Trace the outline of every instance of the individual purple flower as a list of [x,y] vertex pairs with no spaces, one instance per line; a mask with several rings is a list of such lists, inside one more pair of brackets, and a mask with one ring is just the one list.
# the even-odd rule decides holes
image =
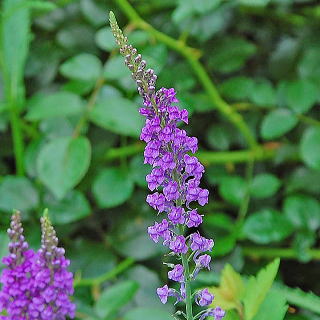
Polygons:
[[185,212],[183,208],[181,207],[173,207],[170,212],[169,211],[168,217],[170,220],[174,225],[179,224],[183,224],[185,221],[184,212]]
[[169,271],[168,274],[168,278],[174,281],[179,282],[183,282],[184,280],[184,269],[182,265],[180,264],[178,264],[174,266],[173,270]]
[[214,298],[214,296],[209,292],[207,288],[198,292],[196,296],[195,300],[198,305],[204,307],[202,306],[207,306],[211,304]]
[[196,264],[200,266],[202,268],[207,268],[209,271],[210,269],[211,256],[207,255],[209,254],[205,254],[200,256],[196,259]]
[[41,219],[42,238],[41,243],[41,247],[38,251],[32,267],[31,274],[35,281],[31,292],[32,300],[28,307],[28,313],[31,320],[54,320],[58,319],[65,320],[67,317],[74,318],[75,314],[75,306],[70,300],[70,296],[72,296],[74,291],[73,286],[73,274],[67,270],[70,263],[71,262],[64,257],[65,249],[57,247],[58,241],[55,231],[52,226],[47,213]]
[[161,142],[156,140],[151,140],[147,145],[145,149],[144,154],[145,159],[144,163],[147,163],[152,165],[158,157],[160,153]]
[[186,254],[188,250],[188,248],[186,244],[186,240],[185,240],[184,236],[180,235],[175,237],[171,240],[171,241],[169,246],[172,251],[177,254],[182,254],[180,253]]
[[148,195],[146,200],[149,205],[160,212],[164,211],[165,207],[165,198],[163,194],[161,193],[156,192],[156,193],[149,195]]
[[12,215],[10,227],[8,230],[8,235],[10,239],[9,248],[9,255],[3,258],[2,262],[7,266],[2,272],[0,279],[2,286],[0,294],[0,313],[5,309],[8,315],[8,320],[13,319],[27,319],[28,313],[28,306],[30,302],[30,292],[33,284],[33,280],[30,274],[34,255],[34,251],[28,249],[28,245],[23,235],[23,230],[21,222],[21,214],[17,211]]
[[156,223],[152,226],[148,227],[148,233],[152,240],[157,243],[158,242],[160,237],[162,237],[164,241],[167,241],[171,239],[171,233],[170,233],[168,221],[165,219],[163,219],[161,223]]
[[187,225],[189,228],[193,227],[197,227],[201,224],[203,220],[201,215],[198,214],[196,209],[189,211],[188,214]]
[[151,173],[146,176],[146,180],[148,184],[149,189],[152,191],[162,184],[165,178],[164,171],[162,168],[158,167],[157,167],[153,169]]
[[178,183],[175,181],[170,181],[167,186],[166,185],[163,189],[163,192],[165,196],[168,201],[177,200],[179,197],[180,196],[178,187]]
[[206,189],[201,189],[198,195],[198,203],[202,206],[203,206],[208,203],[208,199],[209,191]]
[[191,244],[190,247],[193,251],[198,251],[198,250],[202,252],[207,251],[211,251],[214,244],[214,243],[212,239],[206,239],[206,238],[201,236],[198,232],[197,232],[190,235]]
[[222,320],[225,315],[225,311],[220,308],[221,307],[217,307],[213,309],[209,309],[204,313],[203,313],[199,319],[199,320],[203,320],[207,318],[208,317],[214,317],[214,320]]

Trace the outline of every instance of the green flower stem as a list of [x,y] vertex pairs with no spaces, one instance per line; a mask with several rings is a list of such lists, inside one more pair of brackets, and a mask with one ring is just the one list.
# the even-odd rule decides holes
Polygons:
[[134,264],[134,259],[129,257],[120,263],[113,269],[98,277],[94,278],[79,279],[75,279],[74,283],[74,287],[88,286],[92,286],[99,285],[106,281],[110,280],[114,278],[118,275],[127,270],[130,266]]
[[[298,258],[298,254],[294,249],[290,248],[281,248],[259,247],[255,247],[253,246],[247,247],[246,246],[242,248],[243,250],[243,254],[250,257],[254,259],[265,258],[270,258],[279,257],[282,259],[296,259]],[[320,249],[309,249],[308,252],[313,260],[320,260]]]
[[[206,166],[214,164],[235,163],[239,163],[248,162],[249,160],[260,161],[268,160],[273,159],[276,154],[278,146],[276,146],[273,148],[267,148],[263,146],[259,146],[253,150],[229,151],[224,152],[202,151],[198,151],[197,156],[202,163]],[[111,148],[106,152],[104,156],[104,160],[109,161],[115,160],[120,158],[124,156],[132,156],[141,153],[144,149],[144,144],[140,143],[136,143],[134,144],[117,148]]]
[[190,276],[189,263],[186,255],[184,254],[182,254],[182,262],[184,269],[185,275],[185,279],[186,299],[186,312],[187,320],[193,320],[192,301],[192,294],[190,282]]
[[200,55],[199,51],[184,44],[185,42],[174,39],[155,29],[141,18],[127,0],[114,0],[135,26],[144,30],[151,34],[156,39],[182,55],[189,63],[210,98],[213,105],[232,123],[236,126],[245,138],[250,148],[255,149],[257,145],[257,143],[251,131],[244,121],[241,115],[222,99],[212,81],[202,65],[199,61]]

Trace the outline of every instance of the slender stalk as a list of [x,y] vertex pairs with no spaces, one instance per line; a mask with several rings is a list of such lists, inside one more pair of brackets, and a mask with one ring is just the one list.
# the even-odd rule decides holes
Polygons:
[[94,106],[96,102],[98,94],[100,90],[104,83],[104,79],[105,78],[101,77],[97,79],[97,80],[94,88],[87,103],[86,108],[82,116],[79,120],[77,124],[73,133],[73,137],[78,137],[81,133],[82,129],[86,123],[90,112]]
[[254,136],[253,136],[251,131],[244,121],[241,115],[236,111],[226,102],[222,99],[212,81],[202,65],[199,61],[200,54],[199,50],[191,48],[184,44],[184,42],[172,38],[155,29],[141,18],[127,0],[114,0],[131,21],[134,24],[138,27],[148,32],[159,41],[162,42],[172,49],[179,53],[186,58],[202,85],[207,92],[213,105],[240,131],[245,138],[250,148],[254,149],[257,144]]
[[182,263],[184,268],[185,274],[185,279],[186,299],[186,312],[187,320],[193,320],[192,301],[192,293],[190,283],[190,276],[189,263],[187,258],[185,254],[182,254]]
[[[269,160],[273,159],[276,154],[279,145],[277,145],[269,149],[268,147],[260,146],[253,150],[229,151],[225,152],[203,151],[198,151],[197,154],[198,157],[204,165],[208,166],[212,164],[237,163],[249,162],[249,160],[260,161]],[[124,156],[132,156],[138,154],[144,150],[144,145],[141,143],[134,143],[136,144],[128,145],[123,147],[113,148],[108,149],[104,156],[104,160],[111,161],[120,158]]]
[[[273,248],[257,247],[252,246],[248,247],[243,247],[242,250],[243,250],[243,254],[250,257],[255,259],[264,258],[270,258],[279,257],[282,259],[294,259],[298,258],[297,252],[294,249],[290,248]],[[313,260],[320,260],[320,249],[309,249],[308,252]]]
[[98,277],[94,278],[79,279],[75,279],[74,283],[74,287],[89,286],[99,285],[106,281],[110,280],[114,278],[126,270],[132,265],[133,265],[135,261],[131,258],[129,257],[120,263],[113,269]]

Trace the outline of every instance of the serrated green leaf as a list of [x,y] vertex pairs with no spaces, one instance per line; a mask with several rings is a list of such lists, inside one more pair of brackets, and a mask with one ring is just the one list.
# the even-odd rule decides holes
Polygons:
[[292,288],[285,286],[277,284],[274,285],[274,290],[276,290],[280,292],[287,300],[290,304],[297,306],[301,308],[309,310],[315,313],[320,315],[320,297],[311,292],[307,292],[303,291],[299,288]]
[[275,290],[271,289],[268,293],[262,304],[259,309],[258,313],[254,316],[253,320],[283,320],[287,311],[288,307],[285,296]]
[[246,287],[246,292],[243,300],[245,312],[245,320],[250,320],[254,318],[258,311],[261,305],[268,293],[277,274],[280,262],[280,259],[275,259],[272,263],[268,264],[264,269],[260,270],[256,277],[250,277],[249,281]]
[[125,305],[133,298],[135,294],[138,289],[138,284],[133,281],[124,281],[106,289],[102,293],[96,303],[94,308],[97,315],[104,319],[108,317]]
[[87,171],[90,163],[91,153],[91,148],[89,140],[84,137],[73,138],[71,137],[63,137],[61,138],[57,138],[51,141],[42,148],[37,159],[37,167],[38,177],[42,182],[58,199],[62,199],[66,194],[70,190],[79,183]]

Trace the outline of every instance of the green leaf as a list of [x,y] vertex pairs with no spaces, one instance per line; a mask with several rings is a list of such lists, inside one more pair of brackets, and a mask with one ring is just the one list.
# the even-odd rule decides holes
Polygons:
[[136,104],[129,100],[119,97],[110,97],[109,99],[104,101],[104,103],[98,103],[93,109],[90,113],[90,118],[93,123],[114,133],[135,137],[139,137],[141,129],[143,125],[143,118],[138,112]]
[[138,288],[138,284],[133,281],[124,281],[106,289],[102,293],[97,301],[95,305],[95,311],[99,317],[104,319],[110,317],[114,313],[118,311],[122,307],[128,303],[134,296]]
[[131,310],[128,312],[123,316],[123,320],[139,320],[143,319],[162,320],[172,320],[172,314],[167,311],[161,310],[161,309],[146,307],[139,307],[141,308],[136,308]]
[[26,0],[4,0],[2,3],[2,16],[4,16],[0,30],[0,58],[1,64],[7,96],[8,99],[15,101],[16,107],[21,103],[24,95],[24,90],[23,81],[25,64],[29,49],[30,35],[30,12],[28,8],[24,6]]
[[253,90],[254,85],[254,81],[250,78],[242,76],[237,76],[239,77],[234,77],[227,79],[229,80],[224,81],[220,87],[220,91],[222,95],[235,100],[244,100],[249,97],[251,93]]
[[100,276],[114,269],[116,265],[117,260],[115,255],[105,245],[100,242],[96,242],[90,241],[82,237],[83,238],[73,239],[72,245],[68,251],[68,256],[72,262],[70,266],[72,272],[81,272],[82,278],[95,278]]
[[268,293],[262,304],[259,309],[258,313],[254,316],[253,320],[283,320],[287,311],[288,307],[286,303],[286,298],[279,292],[275,290],[271,289]]
[[232,132],[228,126],[222,125],[217,124],[210,127],[207,133],[207,139],[210,146],[219,150],[228,150],[233,139],[232,134]]
[[30,180],[24,177],[12,176],[5,176],[0,183],[0,209],[11,213],[14,208],[21,211],[25,211],[33,209],[37,207],[39,202],[39,197],[38,192],[33,185]]
[[250,58],[256,51],[255,45],[250,42],[239,37],[224,37],[221,41],[216,44],[215,49],[212,53],[209,62],[210,66],[215,70],[225,73],[227,73],[238,70],[245,64],[246,60]]
[[81,0],[80,2],[80,6],[82,13],[89,23],[95,27],[98,27],[105,24],[106,22],[106,13],[109,9],[105,6],[105,2],[96,1],[92,0]]
[[275,210],[271,209],[264,209],[250,215],[246,220],[243,228],[243,232],[247,238],[257,243],[264,244],[276,241],[280,241],[284,239],[292,233],[293,229],[291,224],[287,217],[283,215],[279,212]]
[[73,57],[66,61],[60,66],[60,70],[61,74],[68,78],[76,80],[87,81],[96,81],[100,75],[102,69],[102,65],[100,60],[95,56],[91,54],[83,53]]
[[239,205],[245,196],[247,185],[244,179],[239,176],[233,176],[231,177],[223,177],[221,180],[220,189],[219,187],[219,192],[223,199],[235,205]]
[[280,264],[280,259],[275,259],[272,263],[268,264],[265,268],[260,271],[256,277],[250,277],[249,281],[246,287],[245,295],[243,300],[245,311],[245,320],[250,320],[254,318],[258,311],[267,294],[270,289],[275,278]]
[[284,202],[284,207],[283,209],[287,217],[297,229],[305,229],[314,231],[319,228],[320,224],[320,203],[314,198],[310,196],[302,195],[294,195],[286,198]]
[[84,106],[79,96],[75,94],[69,92],[65,92],[61,91],[50,95],[41,95],[35,99],[31,100],[26,117],[29,120],[34,121],[51,118],[67,116],[81,113],[84,109]]
[[298,113],[304,113],[311,109],[317,100],[319,92],[317,86],[312,82],[305,79],[302,79],[286,83],[286,100],[289,107],[294,111]]
[[259,106],[267,107],[271,107],[275,105],[276,101],[276,93],[270,81],[269,81],[265,79],[261,79],[257,81],[254,84],[250,93],[250,100],[254,103]]
[[297,259],[301,262],[305,263],[309,262],[312,258],[309,248],[310,250],[315,243],[317,239],[316,233],[312,230],[308,230],[304,229],[299,231],[295,234],[292,246],[296,252]]
[[[0,261],[2,261],[2,258],[5,256],[9,253],[8,246],[9,242],[9,238],[6,232],[0,232]],[[6,266],[4,264],[0,264],[0,270]]]
[[86,217],[91,214],[91,209],[88,201],[85,197],[84,194],[77,190],[73,190],[66,195],[63,200],[59,201],[55,199],[50,198],[45,202],[46,206],[49,210],[51,219],[54,225],[65,224],[71,223],[77,221]]
[[291,288],[286,286],[280,285],[276,283],[273,290],[272,291],[276,290],[280,292],[287,300],[290,304],[297,306],[301,308],[309,310],[315,313],[320,315],[320,297],[311,292],[305,292],[298,288]]
[[281,181],[275,176],[271,174],[265,173],[266,174],[261,174],[257,175],[254,177],[250,187],[250,191],[252,196],[256,198],[265,198],[270,197],[275,194],[278,190],[281,184]]
[[261,134],[263,138],[268,140],[281,137],[283,135],[295,127],[298,122],[298,118],[287,109],[277,109],[272,111],[264,117],[262,122],[261,129]]
[[151,171],[150,166],[143,164],[144,160],[142,155],[138,155],[134,157],[133,157],[130,163],[130,177],[131,175],[133,181],[139,186],[145,188],[147,187],[146,176]]
[[[125,65],[122,56],[114,56],[107,60],[106,64],[104,65],[104,69],[103,74],[106,80],[120,80],[126,78],[131,78],[130,72],[128,68]],[[133,81],[132,79],[129,80]]]
[[310,167],[317,170],[320,170],[320,154],[319,150],[320,140],[320,128],[316,127],[310,127],[304,132],[300,145],[300,150],[301,156],[304,162]]
[[104,27],[97,32],[95,36],[95,41],[97,45],[99,48],[109,52],[118,47],[116,43],[110,27]]
[[51,141],[42,148],[37,159],[37,169],[39,178],[42,182],[58,199],[63,198],[69,190],[79,183],[87,171],[90,163],[91,153],[91,148],[89,140],[84,137],[79,137],[75,138],[69,137],[63,137],[61,138],[57,138]]
[[115,207],[122,204],[131,197],[133,190],[133,182],[128,174],[124,171],[119,168],[108,168],[101,171],[95,179],[93,185],[93,193],[98,204],[100,208],[110,208]]

